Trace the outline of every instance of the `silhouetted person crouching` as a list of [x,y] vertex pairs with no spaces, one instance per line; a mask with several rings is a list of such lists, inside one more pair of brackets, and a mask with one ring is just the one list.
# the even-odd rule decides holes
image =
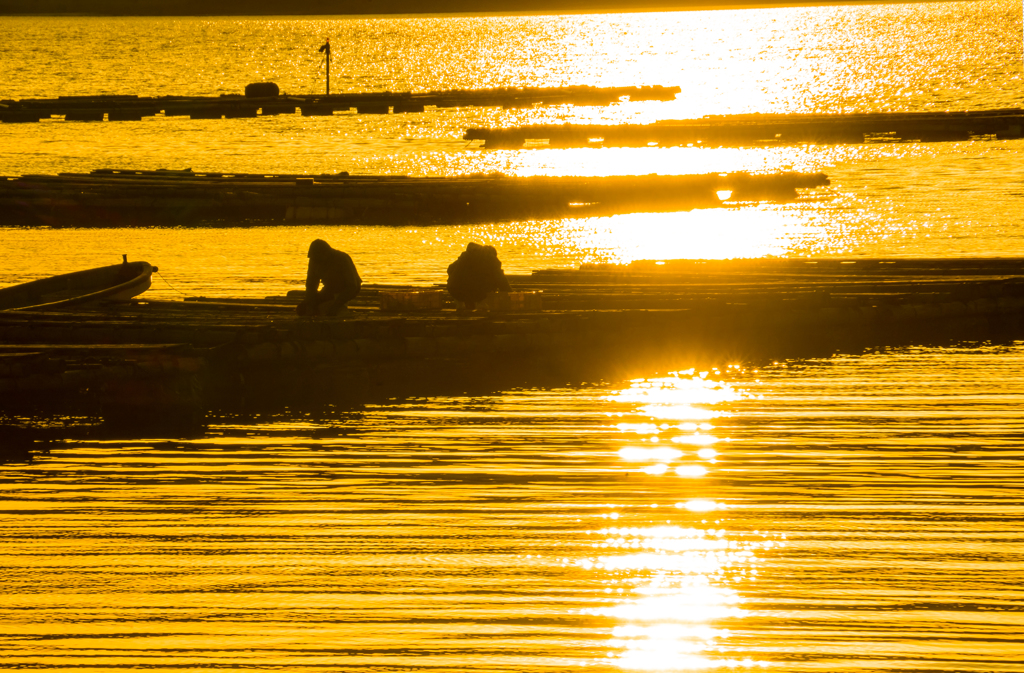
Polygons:
[[[309,262],[305,286],[307,295],[297,308],[299,315],[318,315],[333,316],[346,307],[347,302],[354,298],[359,292],[361,287],[361,279],[350,256],[344,252],[334,249],[326,242],[317,238],[310,244],[308,254]],[[322,281],[323,288],[319,289]]]
[[478,303],[494,292],[509,292],[510,288],[501,266],[495,248],[491,246],[483,246],[470,241],[465,251],[460,254],[459,258],[448,267],[448,277],[447,288],[452,297],[465,304],[466,309],[473,310]]

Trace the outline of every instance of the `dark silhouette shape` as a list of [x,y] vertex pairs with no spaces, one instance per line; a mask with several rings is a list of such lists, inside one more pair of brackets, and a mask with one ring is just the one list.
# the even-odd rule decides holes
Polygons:
[[326,69],[326,94],[330,96],[330,71],[331,53],[330,40],[329,36],[326,40],[325,44],[320,47],[319,52],[324,54]]
[[465,304],[466,309],[473,310],[478,303],[494,292],[509,292],[510,288],[501,266],[496,250],[493,246],[483,246],[471,241],[465,251],[460,254],[459,258],[448,267],[448,275],[447,288],[452,297]]
[[115,275],[113,282],[114,285],[119,285],[129,281],[138,276],[138,272],[136,268],[128,263],[127,254],[122,254],[123,261],[121,266]]
[[245,96],[258,98],[269,97],[277,97],[280,93],[278,85],[272,82],[259,82],[246,85],[245,90]]
[[[299,315],[336,315],[352,299],[359,293],[361,286],[361,279],[350,256],[344,252],[332,248],[325,240],[317,239],[310,244],[308,254],[309,262],[306,281],[306,296],[297,308]],[[322,281],[323,289],[318,289]]]

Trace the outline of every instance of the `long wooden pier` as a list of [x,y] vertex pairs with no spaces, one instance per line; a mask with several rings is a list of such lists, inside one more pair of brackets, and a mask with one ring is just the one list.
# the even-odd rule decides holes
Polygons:
[[1020,139],[1024,125],[1024,109],[1012,108],[982,111],[807,115],[785,115],[761,114],[705,117],[700,119],[667,121],[646,125],[542,125],[507,128],[471,128],[463,135],[466,140],[482,140],[486,148],[598,147],[763,146],[786,144],[819,144],[959,141],[973,139]]
[[544,271],[509,278],[514,291],[541,292],[541,308],[460,314],[446,301],[422,311],[386,311],[387,297],[401,291],[437,293],[439,289],[367,285],[345,317],[300,318],[294,312],[302,291],[265,299],[150,301],[145,299],[66,312],[0,312],[0,408],[45,413],[90,413],[114,423],[201,422],[206,409],[273,409],[285,405],[457,391],[469,383],[494,389],[554,378],[629,376],[712,362],[720,364],[769,358],[817,356],[904,344],[946,345],[965,339],[990,340],[1024,337],[1024,258],[1005,259],[917,260],[817,259],[653,262]]
[[221,174],[186,171],[138,171],[98,170],[88,174],[32,175],[0,179],[0,208],[9,224],[61,226],[130,226],[139,225],[262,222],[292,223],[309,222],[403,225],[414,223],[455,223],[671,210],[721,206],[722,201],[795,199],[799,190],[821,187],[830,184],[825,174],[786,173],[755,175],[744,173],[670,176],[664,175],[597,177],[509,177],[497,174],[442,178],[394,176]]
[[223,95],[216,97],[176,96],[145,97],[134,95],[61,96],[54,99],[0,100],[0,123],[29,123],[56,118],[66,121],[137,121],[158,115],[202,119],[240,118],[289,114],[320,116],[353,110],[358,114],[423,113],[427,108],[480,107],[502,107],[508,109],[553,105],[604,106],[627,99],[634,101],[666,101],[675,99],[681,88],[658,86],[622,87],[569,86],[546,88],[502,88],[421,92],[375,92],[322,95],[283,95],[268,97],[249,97],[242,95]]

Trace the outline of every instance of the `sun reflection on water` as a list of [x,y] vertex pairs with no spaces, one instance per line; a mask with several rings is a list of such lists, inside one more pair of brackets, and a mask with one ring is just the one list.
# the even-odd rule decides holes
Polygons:
[[[617,509],[601,516],[614,525],[591,532],[593,555],[575,561],[583,570],[600,574],[606,595],[618,597],[614,602],[584,610],[584,614],[612,619],[607,658],[622,669],[650,671],[691,670],[764,666],[729,644],[730,630],[752,614],[745,606],[741,586],[756,579],[763,552],[779,543],[760,533],[729,532],[725,526],[729,505],[709,497],[693,497],[675,502],[663,524],[625,525],[633,514]],[[628,443],[616,452],[627,470],[663,480],[684,477],[688,485],[712,475],[720,451],[707,445],[729,441],[715,430],[714,420],[729,417],[728,404],[751,395],[722,380],[720,370],[699,371],[689,370],[658,378],[632,381],[629,387],[605,398],[610,402],[624,404],[627,411],[610,415],[627,418],[614,425]],[[692,487],[681,483],[669,493],[692,492]],[[649,507],[662,513],[654,502]]]
[[[760,558],[758,552],[773,547],[776,543],[763,537],[730,535],[725,529],[665,525],[642,527],[611,527],[594,531],[597,555],[577,561],[582,569],[603,573],[606,594],[621,595],[621,601],[585,610],[584,614],[612,619],[619,623],[611,628],[608,657],[623,668],[637,670],[682,670],[756,665],[753,660],[732,658],[724,642],[729,636],[728,627],[751,615],[736,585],[756,579]],[[721,504],[705,499],[677,503],[677,510],[698,513],[724,509]]]

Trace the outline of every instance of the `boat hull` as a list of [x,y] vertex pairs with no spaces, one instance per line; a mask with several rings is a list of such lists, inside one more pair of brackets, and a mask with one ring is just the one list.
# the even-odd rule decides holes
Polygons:
[[150,287],[152,274],[156,269],[147,262],[138,261],[118,264],[59,275],[0,289],[0,311],[25,310],[46,310],[77,306],[100,301],[122,301],[130,299],[144,292]]

